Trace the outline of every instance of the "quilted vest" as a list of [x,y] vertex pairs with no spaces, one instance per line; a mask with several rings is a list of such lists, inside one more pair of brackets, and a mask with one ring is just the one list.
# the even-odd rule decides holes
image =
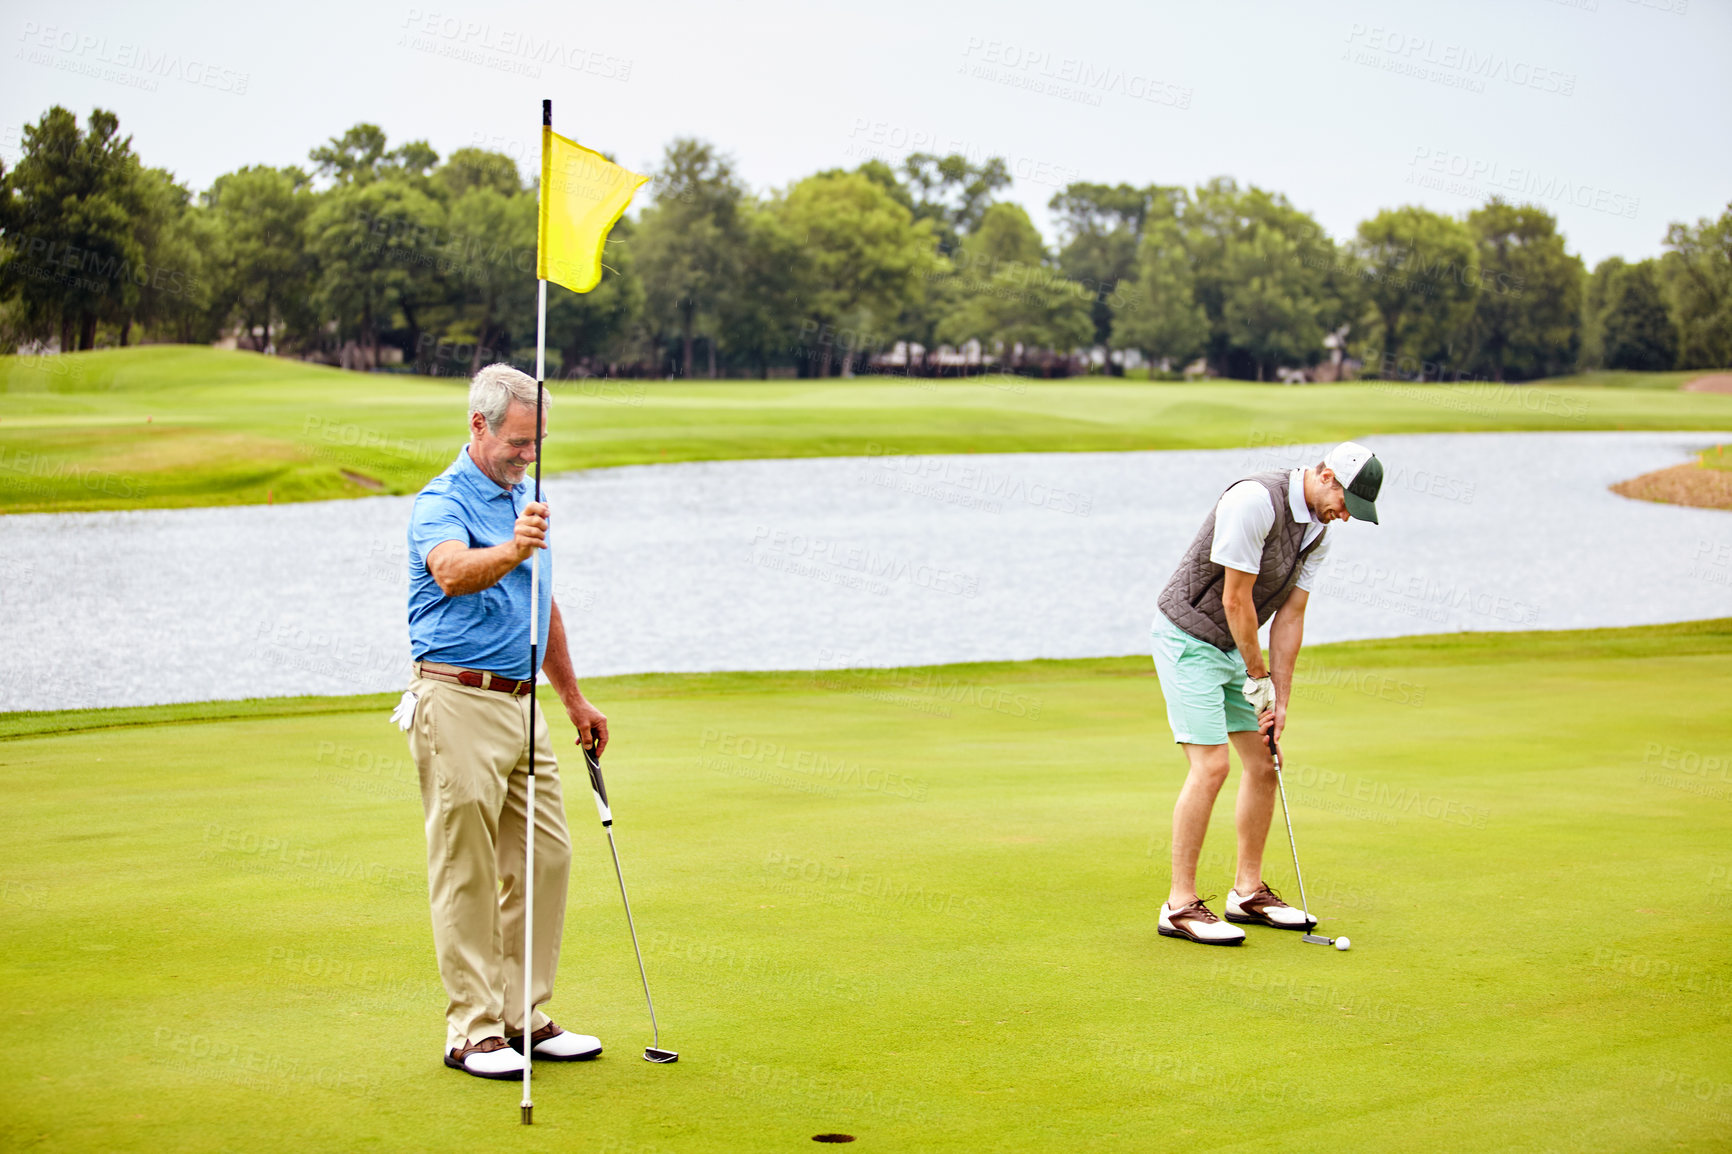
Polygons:
[[[1157,601],[1160,610],[1176,627],[1228,653],[1236,648],[1222,602],[1225,567],[1209,560],[1217,515],[1213,508]],[[1308,522],[1297,522],[1291,517],[1288,494],[1290,472],[1278,470],[1257,473],[1243,479],[1257,482],[1267,490],[1277,519],[1266,539],[1252,593],[1259,626],[1267,622],[1291,594],[1305,558],[1322,542],[1326,528],[1309,546],[1301,547]]]

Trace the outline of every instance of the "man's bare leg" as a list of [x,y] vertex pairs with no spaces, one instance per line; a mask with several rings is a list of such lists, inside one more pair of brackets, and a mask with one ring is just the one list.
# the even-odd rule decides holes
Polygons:
[[1196,900],[1196,871],[1212,808],[1229,770],[1228,745],[1181,744],[1190,765],[1189,771],[1174,808],[1169,909],[1177,910]]
[[1234,889],[1241,895],[1249,896],[1257,891],[1262,881],[1263,856],[1271,822],[1277,786],[1272,756],[1261,732],[1233,732],[1229,736],[1241,763],[1242,771],[1235,812],[1238,853]]

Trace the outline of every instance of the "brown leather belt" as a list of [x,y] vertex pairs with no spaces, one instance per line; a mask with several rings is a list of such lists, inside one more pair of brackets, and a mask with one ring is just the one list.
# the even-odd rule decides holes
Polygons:
[[414,670],[421,677],[455,683],[470,687],[495,691],[517,696],[527,695],[534,688],[534,679],[516,680],[499,676],[486,671],[481,671],[428,662],[417,662]]

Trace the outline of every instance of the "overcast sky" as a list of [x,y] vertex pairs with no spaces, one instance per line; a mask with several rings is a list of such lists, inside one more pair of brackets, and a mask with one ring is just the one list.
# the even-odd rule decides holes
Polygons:
[[698,135],[732,154],[743,179],[763,191],[815,171],[918,150],[1005,156],[1017,178],[1010,193],[1052,237],[1048,199],[1070,180],[1194,185],[1219,174],[1282,192],[1339,238],[1381,208],[1414,203],[1457,215],[1497,192],[1546,205],[1589,266],[1608,255],[1639,258],[1660,253],[1667,222],[1718,215],[1732,196],[1732,0],[1215,0],[1207,3],[821,2],[377,3],[307,0],[270,6],[155,0],[151,4],[8,0],[0,24],[7,45],[0,80],[0,156],[15,158],[20,128],[58,103],[85,117],[94,105],[115,111],[143,157],[201,190],[218,174],[251,163],[306,165],[308,150],[359,120],[381,124],[394,143],[423,137],[442,153],[474,143],[532,156],[542,96],[555,100],[555,128],[648,173],[674,136]]

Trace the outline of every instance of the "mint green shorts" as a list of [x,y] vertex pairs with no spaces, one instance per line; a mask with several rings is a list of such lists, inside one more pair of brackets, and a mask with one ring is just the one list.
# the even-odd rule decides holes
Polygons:
[[1203,745],[1226,745],[1229,732],[1256,732],[1259,728],[1256,716],[1241,691],[1248,674],[1239,651],[1226,652],[1181,630],[1158,612],[1151,628],[1153,658],[1167,707],[1169,724],[1176,742]]

